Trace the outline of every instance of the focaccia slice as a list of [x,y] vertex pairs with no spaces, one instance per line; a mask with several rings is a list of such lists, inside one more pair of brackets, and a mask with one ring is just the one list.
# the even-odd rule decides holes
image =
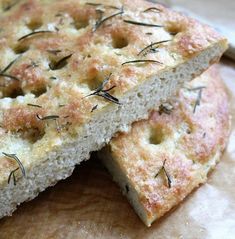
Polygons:
[[148,111],[156,107],[176,92],[183,82],[188,81],[205,70],[214,62],[218,60],[227,47],[227,41],[210,28],[160,5],[138,0],[107,1],[59,0],[1,0],[0,5],[0,153],[0,217],[11,214],[18,204],[31,199],[46,188],[71,175],[75,165],[88,158],[90,152],[100,149],[116,132],[125,130],[133,122],[147,117]]
[[114,179],[121,187],[123,192],[127,197],[139,216],[147,226],[150,226],[154,220],[158,219],[173,207],[180,203],[190,192],[201,184],[206,182],[209,171],[213,169],[219,160],[224,149],[229,135],[230,117],[229,119],[228,99],[217,68],[213,66],[201,76],[197,78],[180,91],[178,97],[170,104],[163,104],[159,111],[153,111],[150,115],[148,120],[141,121],[133,124],[131,132],[119,134],[116,138],[112,139],[109,145],[99,153],[99,155],[111,173]]

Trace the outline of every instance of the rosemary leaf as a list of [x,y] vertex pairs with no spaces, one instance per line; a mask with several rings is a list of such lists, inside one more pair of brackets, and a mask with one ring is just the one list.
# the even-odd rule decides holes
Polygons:
[[2,154],[11,159],[15,160],[18,164],[23,176],[26,177],[26,175],[25,170],[23,165],[19,159],[16,155],[17,154],[10,154],[2,152]]
[[197,91],[203,89],[207,88],[205,87],[207,86],[197,86],[199,87],[189,88],[187,89],[190,91]]
[[86,2],[85,5],[93,6],[97,7],[98,6],[102,6],[102,4],[100,3],[94,3]]
[[29,104],[31,103],[27,104],[29,106],[38,108],[42,108],[42,106],[34,104]]
[[20,81],[17,77],[10,75],[11,74],[0,73],[0,77],[4,77],[9,78],[13,80]]
[[196,110],[197,106],[200,106],[202,94],[203,89],[206,89],[206,86],[196,86],[198,87],[190,88],[184,87],[186,90],[191,91],[198,91],[197,100],[196,98],[195,104],[193,109],[193,113],[196,113]]
[[111,5],[105,5],[101,3],[94,3],[86,2],[88,3],[84,3],[87,5],[97,7],[101,7],[115,9],[119,9],[121,8]]
[[167,182],[168,188],[172,188],[171,187],[172,182],[170,177],[165,168],[165,167],[164,165],[163,170],[167,179]]
[[137,54],[138,56],[150,49],[153,49],[154,46],[159,47],[160,44],[166,43],[172,40],[162,40],[164,41],[160,41],[152,43],[149,45],[145,47]]
[[151,8],[148,8],[142,12],[146,13],[145,12],[153,11],[158,13],[162,11],[158,8],[154,7],[149,7]]
[[13,64],[17,61],[20,56],[18,56],[18,57],[9,63],[1,72],[1,73],[5,73],[8,69],[10,69]]
[[161,116],[163,113],[170,115],[172,113],[173,109],[174,109],[172,105],[168,103],[163,103],[165,104],[161,104],[159,108],[159,111],[158,111]]
[[131,20],[122,20],[126,23],[136,25],[150,27],[155,27],[159,28],[160,27],[164,27],[162,25],[154,24],[147,23],[143,22],[139,22]]
[[111,77],[112,74],[110,74],[101,84],[95,91],[95,92],[99,92],[103,90],[104,90],[104,88],[109,81]]
[[156,178],[163,172],[167,180],[167,184],[168,188],[172,188],[171,187],[172,182],[170,177],[165,168],[166,159],[165,159],[162,166],[157,173],[154,178]]
[[52,76],[48,79],[55,80],[58,78],[54,76]]
[[110,101],[119,105],[121,105],[121,104],[118,99],[107,92],[101,91],[100,93],[96,94],[96,95],[104,98]]
[[21,41],[27,38],[29,38],[34,36],[38,34],[41,34],[54,33],[54,31],[44,30],[40,30],[42,31],[35,31],[23,36],[17,40],[20,41]]
[[94,106],[93,105],[91,112],[92,113],[98,108],[98,104]]
[[200,90],[199,88],[197,99],[196,99],[193,111],[194,115],[196,112],[197,105],[198,106],[200,106],[202,95],[203,88],[201,88]]
[[68,62],[66,61],[74,54],[70,54],[64,57],[58,61],[54,63],[50,63],[49,66],[51,70],[56,70],[60,69],[65,66],[66,66]]
[[19,170],[20,168],[19,167],[14,170],[10,172],[8,179],[8,183],[9,185],[12,177],[13,177],[14,186],[16,186],[16,181],[15,172]]
[[16,5],[18,4],[19,0],[17,0],[13,1],[9,2],[11,3],[5,4],[5,7],[3,4],[3,10],[4,12],[8,11]]
[[50,120],[55,120],[59,118],[61,118],[57,115],[51,115],[43,117],[42,117],[37,114],[38,115],[36,115],[38,119],[43,121]]
[[52,50],[47,50],[47,52],[52,54],[57,55],[57,54],[62,52],[62,50],[56,49]]
[[35,68],[39,66],[38,64],[32,61],[31,64],[30,63],[27,67],[27,69],[31,68]]
[[142,63],[152,63],[163,64],[161,62],[154,60],[131,60],[133,61],[128,61],[121,64],[124,65],[131,64]]

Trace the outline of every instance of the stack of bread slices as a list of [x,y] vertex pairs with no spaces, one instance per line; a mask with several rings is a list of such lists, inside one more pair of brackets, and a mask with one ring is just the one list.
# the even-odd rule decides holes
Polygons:
[[196,187],[206,181],[207,175],[219,160],[228,138],[230,118],[228,108],[228,99],[216,65],[222,55],[227,48],[227,40],[209,27],[160,5],[141,0],[87,0],[33,0],[9,1],[1,0],[0,5],[0,189],[0,217],[11,215],[18,205],[34,198],[45,189],[70,176],[76,165],[89,158],[91,152],[101,150],[98,154],[122,189],[140,217],[147,226],[160,217],[181,201]]

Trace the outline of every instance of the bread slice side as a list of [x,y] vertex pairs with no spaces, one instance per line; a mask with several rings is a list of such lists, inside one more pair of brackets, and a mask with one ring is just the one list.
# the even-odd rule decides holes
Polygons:
[[[219,161],[228,139],[230,127],[230,120],[228,98],[216,66],[213,66],[201,76],[194,80],[179,92],[178,98],[173,101],[174,110],[168,116],[166,113],[153,111],[149,117],[149,119],[134,123],[130,132],[121,134],[111,140],[110,144],[97,154],[102,160],[114,179],[119,185],[126,196],[143,222],[148,226],[158,219],[175,206],[179,204],[190,192],[201,184],[206,182],[208,173],[212,170]],[[198,94],[202,93],[199,106],[198,104],[194,113],[193,113]]]

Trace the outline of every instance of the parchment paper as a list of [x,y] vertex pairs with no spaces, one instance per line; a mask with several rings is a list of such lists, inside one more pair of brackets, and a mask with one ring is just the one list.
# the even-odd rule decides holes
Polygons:
[[230,90],[231,100],[231,106],[233,118],[232,131],[228,146],[222,160],[210,176],[207,184],[194,191],[183,203],[159,221],[153,224],[152,228],[147,228],[138,218],[127,201],[121,194],[118,187],[112,181],[110,176],[102,166],[98,160],[92,159],[78,167],[71,178],[59,183],[59,184],[43,193],[36,199],[21,206],[12,217],[0,220],[0,239],[53,239],[62,238],[70,239],[93,238],[127,238],[140,239],[144,238],[165,239],[171,238],[184,239],[235,239],[235,233],[235,121],[235,65],[226,60],[221,66],[221,73],[226,84]]

